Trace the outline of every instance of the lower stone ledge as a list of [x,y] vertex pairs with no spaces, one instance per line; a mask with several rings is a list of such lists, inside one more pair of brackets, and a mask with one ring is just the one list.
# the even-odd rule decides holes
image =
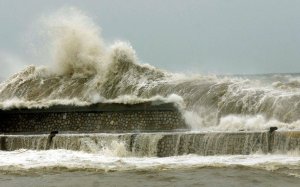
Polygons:
[[225,132],[224,133],[216,132],[207,133],[177,132],[145,133],[109,133],[67,134],[60,134],[60,132],[53,132],[50,134],[28,135],[0,135],[0,150],[11,151],[19,149],[31,149],[35,150],[58,149],[62,149],[91,152],[97,152],[103,149],[114,149],[116,143],[125,148],[129,155],[134,156],[155,156],[162,157],[188,154],[207,155],[235,155],[239,154],[244,155],[257,152],[264,153],[269,153],[280,152],[285,153],[294,150],[300,150],[300,131],[287,132],[277,131],[272,132]]

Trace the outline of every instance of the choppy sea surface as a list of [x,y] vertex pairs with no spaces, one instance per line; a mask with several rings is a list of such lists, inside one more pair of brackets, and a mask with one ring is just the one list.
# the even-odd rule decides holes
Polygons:
[[173,170],[147,171],[123,171],[103,173],[104,172],[86,172],[82,171],[45,173],[22,175],[6,175],[0,174],[0,184],[6,187],[24,186],[25,187],[39,186],[50,187],[71,187],[92,186],[96,187],[101,186],[148,186],[172,186],[176,187],[187,186],[198,186],[217,187],[222,186],[226,187],[243,186],[247,187],[254,186],[263,187],[267,186],[282,187],[282,186],[299,187],[300,179],[278,173],[265,171],[256,169],[242,168],[211,168],[206,168],[179,169]]
[[[192,131],[211,131],[226,132],[249,131],[264,131],[273,126],[285,131],[300,130],[300,74],[241,75],[229,76],[175,73],[168,72],[147,64],[141,64],[132,46],[127,42],[118,41],[109,46],[101,36],[100,29],[90,18],[79,11],[71,12],[60,11],[54,15],[44,19],[46,23],[50,49],[52,63],[44,67],[32,65],[17,73],[0,83],[0,110],[7,110],[14,108],[40,108],[58,104],[75,105],[87,105],[99,102],[110,103],[123,103],[132,104],[155,99],[159,99],[168,102],[175,102]],[[280,154],[225,155],[208,156],[188,155],[161,158],[155,157],[138,157],[114,154],[115,150],[109,150],[99,153],[87,153],[78,151],[60,150],[18,150],[14,151],[0,151],[0,186],[6,187],[13,186],[300,186],[300,155],[298,151]]]
[[111,152],[101,153],[89,153],[77,151],[61,150],[34,151],[32,150],[18,150],[16,151],[0,151],[0,182],[1,186],[104,186],[242,186],[298,186],[300,181],[300,157],[298,152],[291,152],[288,154],[262,154],[258,153],[249,155],[229,155],[209,156],[187,155],[160,158],[156,157],[137,157],[115,156]]

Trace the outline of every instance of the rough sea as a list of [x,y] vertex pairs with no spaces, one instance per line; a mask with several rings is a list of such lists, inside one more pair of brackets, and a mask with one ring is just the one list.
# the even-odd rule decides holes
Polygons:
[[[117,41],[111,45],[106,44],[101,37],[99,27],[92,22],[88,17],[78,12],[67,14],[59,12],[49,18],[44,20],[48,30],[53,63],[48,66],[39,66],[31,65],[0,83],[0,108],[4,110],[15,108],[47,107],[58,104],[79,105],[87,105],[99,102],[132,104],[155,99],[175,102],[192,132],[212,132],[266,131],[271,127],[277,126],[279,131],[300,131],[300,74],[233,75],[209,75],[197,74],[173,73],[145,64],[139,63],[134,50],[128,42]],[[160,158],[151,156],[128,155],[121,142],[115,142],[115,146],[103,147],[96,152],[74,151],[65,149],[51,150],[30,150],[0,151],[0,186],[6,187],[15,186],[300,186],[300,154],[299,149],[290,152],[266,154],[256,152],[249,155],[215,155],[211,156],[187,155]]]

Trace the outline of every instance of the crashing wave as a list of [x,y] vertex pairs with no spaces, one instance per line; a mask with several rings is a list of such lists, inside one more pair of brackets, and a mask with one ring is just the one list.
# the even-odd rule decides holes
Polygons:
[[[299,129],[300,111],[300,92],[296,90],[277,88],[279,84],[274,83],[273,87],[255,84],[253,80],[244,78],[209,76],[200,75],[194,76],[173,74],[148,65],[139,63],[134,50],[129,43],[118,41],[111,45],[106,45],[100,35],[100,29],[87,16],[76,10],[64,10],[44,20],[48,28],[54,63],[48,67],[29,66],[0,84],[0,108],[5,109],[13,107],[45,107],[58,104],[86,105],[97,102],[111,102],[134,103],[158,97],[163,98],[172,98],[176,95],[175,100],[185,104],[183,112],[187,122],[195,129],[214,128],[227,130],[240,129],[252,129],[233,122],[239,118],[242,123],[244,119],[252,119],[258,116],[262,116],[263,120],[259,120],[262,124],[271,121],[291,129]],[[260,127],[267,128],[268,125],[260,125]],[[282,125],[283,124],[295,124],[293,125]]]

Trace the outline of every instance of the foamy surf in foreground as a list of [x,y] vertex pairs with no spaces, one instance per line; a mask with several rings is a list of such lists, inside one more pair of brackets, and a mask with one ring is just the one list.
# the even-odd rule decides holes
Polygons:
[[[188,75],[171,73],[149,65],[140,63],[132,46],[127,42],[117,41],[110,45],[104,42],[101,36],[100,28],[88,17],[80,11],[72,9],[63,9],[53,15],[43,19],[42,23],[46,25],[50,57],[45,60],[53,61],[46,67],[30,66],[12,76],[7,80],[0,83],[0,110],[8,110],[18,108],[45,108],[55,105],[85,106],[95,103],[119,103],[132,104],[149,101],[175,102],[192,131],[211,132],[237,132],[241,131],[264,132],[269,141],[275,137],[267,133],[270,127],[276,127],[280,130],[300,130],[300,74],[283,75],[279,74],[269,75],[228,76],[206,75]],[[151,135],[145,134],[125,135],[124,141],[120,142],[117,134],[109,134],[103,138],[95,139],[88,137],[84,137],[77,141],[69,136],[60,140],[60,133],[52,140],[58,149],[48,150],[7,149],[15,146],[24,145],[29,149],[43,147],[47,148],[48,136],[38,137],[26,135],[8,136],[1,139],[1,146],[10,151],[0,151],[0,182],[8,186],[10,174],[14,180],[21,174],[27,177],[24,182],[19,178],[22,185],[27,184],[26,180],[37,180],[30,175],[36,173],[59,172],[60,176],[53,177],[51,184],[60,180],[74,171],[78,172],[77,181],[73,182],[80,186],[87,186],[86,181],[80,179],[86,175],[86,171],[93,173],[116,173],[119,180],[109,179],[107,185],[112,186],[112,182],[120,181],[117,186],[125,186],[123,181],[131,177],[131,173],[142,171],[153,172],[169,171],[173,176],[165,180],[171,180],[175,176],[186,176],[184,169],[190,170],[186,173],[192,173],[192,178],[188,178],[181,186],[188,186],[202,176],[206,181],[206,171],[202,172],[202,168],[217,168],[221,173],[221,181],[219,186],[224,184],[224,180],[232,180],[230,173],[235,172],[243,172],[249,174],[253,170],[265,171],[262,174],[271,175],[277,173],[293,176],[291,180],[280,183],[281,178],[275,180],[272,175],[266,184],[275,184],[280,186],[293,183],[298,186],[297,182],[300,178],[300,155],[299,150],[282,149],[281,153],[277,153],[275,148],[270,155],[255,151],[244,152],[251,155],[222,155],[214,150],[215,156],[202,156],[191,154],[179,156],[163,157],[154,157],[158,141],[162,136],[159,132]],[[217,142],[226,141],[226,136],[216,136],[212,133],[203,139],[202,143],[211,145],[215,150],[222,150]],[[252,138],[256,136],[247,136],[246,141],[234,138],[234,142],[250,146],[261,143],[262,138]],[[146,174],[138,175],[137,180],[125,181],[132,186],[137,186],[150,181]],[[186,137],[186,144],[198,142],[194,135]],[[136,140],[128,143],[133,148],[129,152],[125,145],[127,138]],[[281,141],[280,147],[289,147],[290,141]],[[65,150],[71,145],[79,146],[77,151]],[[150,186],[155,186],[160,176],[155,176]],[[210,181],[215,181],[216,175],[212,172]],[[177,136],[176,149],[182,136]],[[256,185],[257,181],[253,180],[250,184]],[[15,137],[19,137],[19,141],[14,142]],[[250,139],[256,144],[248,144]],[[36,187],[42,182],[34,182]],[[145,177],[142,183],[139,177]],[[182,182],[181,178],[177,178],[177,182]],[[291,139],[298,134],[287,137]],[[195,178],[193,172],[199,173]],[[252,179],[250,174],[245,177]],[[193,133],[189,131],[180,134]],[[101,175],[101,180],[107,176]],[[271,149],[269,143],[266,148]],[[239,169],[246,168],[246,172]],[[243,182],[242,178],[236,181]],[[298,144],[293,144],[298,149]],[[67,182],[60,185],[66,186]]]
[[175,169],[186,169],[208,167],[214,167],[218,168],[225,167],[246,167],[260,169],[270,171],[282,171],[289,175],[300,177],[300,157],[299,153],[279,154],[270,154],[266,155],[257,153],[258,154],[247,155],[205,156],[189,155],[169,157],[160,158],[156,157],[120,157],[94,153],[87,153],[75,151],[63,150],[50,150],[44,151],[22,150],[11,151],[10,152],[0,151],[0,170],[2,171],[15,173],[22,172],[28,172],[32,171],[39,172],[64,171],[97,171],[101,172],[120,171],[134,171],[143,170],[148,171]]

